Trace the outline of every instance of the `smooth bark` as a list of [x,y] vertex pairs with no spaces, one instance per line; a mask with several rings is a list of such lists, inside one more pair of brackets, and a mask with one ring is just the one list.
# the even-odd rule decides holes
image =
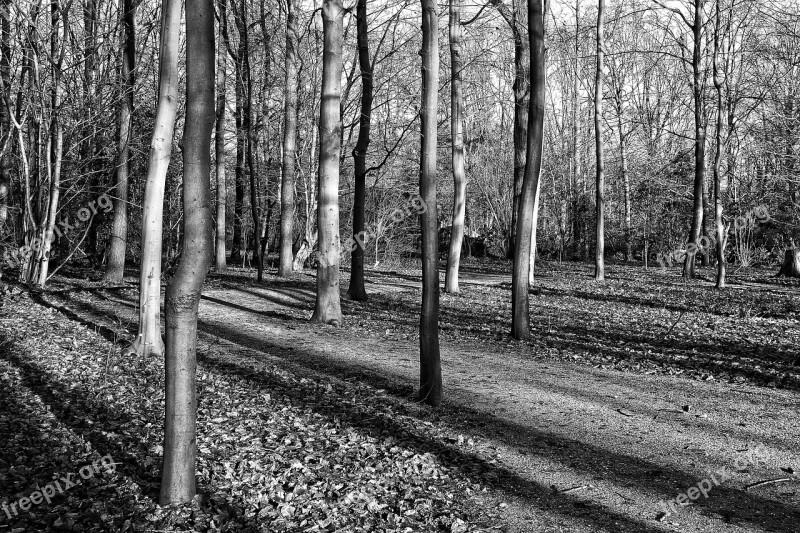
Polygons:
[[297,125],[298,103],[298,51],[299,43],[297,19],[293,0],[287,0],[286,43],[285,68],[285,92],[281,190],[280,241],[278,276],[286,277],[290,275],[293,270],[293,257],[292,250],[294,231],[296,174],[297,156]]
[[461,55],[462,51],[463,35],[460,17],[462,0],[450,0],[449,27],[451,66],[451,161],[454,186],[453,193],[453,206],[448,259],[445,276],[445,292],[452,293],[459,293],[459,270],[461,251],[464,235],[466,200],[466,178],[465,171],[463,101],[462,92],[462,75],[463,63]]
[[142,236],[142,255],[139,284],[139,321],[137,338],[126,351],[142,355],[163,355],[164,347],[160,325],[160,303],[163,220],[163,208],[166,177],[171,156],[177,106],[178,88],[178,57],[180,52],[181,0],[163,0],[160,45],[158,96],[155,123],[151,143],[145,189]]
[[186,14],[186,113],[183,148],[183,201],[184,223],[183,250],[178,268],[167,289],[165,310],[166,314],[165,407],[164,458],[160,496],[160,505],[191,501],[195,494],[196,430],[197,403],[196,398],[196,349],[198,312],[202,285],[210,266],[213,246],[212,233],[210,178],[211,162],[211,138],[215,117],[214,101],[215,65],[214,42],[214,9],[212,0],[188,0]]
[[605,215],[604,192],[605,185],[604,166],[603,125],[602,127],[603,107],[604,75],[603,71],[604,63],[604,22],[605,0],[598,0],[598,10],[596,31],[597,51],[597,58],[595,88],[595,111],[594,115],[596,163],[596,198],[595,202],[596,214],[595,270],[595,281],[603,281],[605,277],[604,250],[604,229]]
[[118,121],[118,146],[116,176],[114,195],[114,211],[107,263],[104,279],[108,282],[117,283],[123,279],[127,245],[128,221],[128,196],[130,165],[130,142],[132,134],[132,119],[134,106],[135,64],[135,20],[136,0],[121,0],[122,18],[122,55],[120,61],[120,83],[121,97]]
[[716,14],[714,40],[713,71],[713,81],[716,93],[717,115],[715,131],[715,139],[716,143],[713,172],[714,176],[714,195],[717,271],[716,288],[721,289],[726,287],[726,263],[725,259],[726,233],[723,218],[723,206],[721,194],[721,180],[720,171],[723,146],[723,137],[722,133],[724,116],[723,99],[722,75],[719,68],[719,61],[721,21],[720,0],[716,0],[715,5]]
[[420,197],[426,208],[421,215],[422,253],[422,298],[420,318],[420,399],[432,406],[439,406],[442,400],[442,384],[438,325],[439,317],[438,230],[436,187],[437,145],[437,115],[439,72],[438,21],[436,0],[422,0],[422,101],[421,108]]
[[543,5],[543,0],[528,0],[528,14],[531,63],[531,95],[528,122],[527,160],[517,221],[517,236],[512,277],[512,336],[516,339],[529,339],[531,335],[530,328],[529,287],[530,252],[535,197],[541,170],[543,141],[545,93],[545,63]]
[[[225,163],[226,163],[225,144],[226,109],[227,99],[227,48],[223,39],[218,39],[216,82],[215,145],[216,210],[215,261],[215,271],[224,272],[227,268],[226,246],[227,216],[227,189]],[[223,35],[227,34],[227,0],[219,2],[220,14],[220,33]]]
[[358,0],[357,9],[357,25],[358,53],[362,84],[361,107],[358,138],[353,152],[354,164],[353,238],[351,260],[351,271],[350,282],[347,295],[352,299],[358,301],[367,301],[367,296],[364,279],[365,227],[366,179],[367,174],[366,161],[367,152],[370,141],[371,120],[373,97],[373,69],[369,55],[368,22],[367,17],[366,0]]
[[320,147],[317,191],[318,195],[317,223],[318,229],[318,257],[316,302],[311,321],[340,326],[343,321],[340,299],[340,279],[339,264],[341,252],[338,195],[340,164],[342,123],[340,114],[344,9],[340,0],[325,0],[322,7],[323,27],[323,65],[320,113]]

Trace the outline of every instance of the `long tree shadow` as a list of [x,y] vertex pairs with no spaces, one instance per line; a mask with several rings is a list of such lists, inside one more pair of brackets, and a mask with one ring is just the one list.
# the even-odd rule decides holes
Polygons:
[[[668,470],[659,464],[607,450],[598,446],[529,428],[459,404],[456,410],[475,423],[479,423],[513,444],[548,459],[553,459],[591,475],[596,474],[598,465],[604,465],[612,475],[612,480],[623,485],[633,484],[667,499],[674,497],[676,485],[687,488],[697,484],[697,476],[678,470]],[[245,334],[238,330],[209,324],[201,320],[198,327],[204,334],[225,339],[236,344],[280,357],[288,368],[294,371],[312,370],[339,379],[353,377],[372,386],[379,386],[399,396],[406,396],[410,388],[396,385],[402,378],[383,368],[381,372],[295,350],[289,350],[264,339]],[[707,513],[715,513],[779,531],[792,531],[791,526],[800,516],[797,509],[767,498],[724,487],[716,487],[712,500],[700,503]],[[269,376],[207,354],[200,354],[200,360],[214,367],[272,388],[281,387],[287,395],[325,416],[342,418],[362,429],[385,431],[392,420],[385,420],[376,427],[374,417],[367,417],[354,406],[345,403],[332,406],[329,398],[315,398],[312,391],[298,391],[296,383],[281,383],[281,377]],[[468,464],[479,469],[481,480],[497,488],[516,494],[520,491],[542,498],[549,497],[549,502],[557,506],[558,501],[580,502],[585,514],[587,502],[564,495],[552,495],[548,489],[470,454],[415,436],[414,443],[423,448],[433,446],[441,458],[453,466]],[[615,521],[623,520],[626,525],[625,531],[659,531],[644,523],[610,511],[598,504],[589,504],[591,518],[601,524],[612,515]],[[759,508],[760,514],[741,515],[741,510]],[[394,428],[407,438],[408,428]],[[396,411],[400,404],[392,401],[391,406]]]

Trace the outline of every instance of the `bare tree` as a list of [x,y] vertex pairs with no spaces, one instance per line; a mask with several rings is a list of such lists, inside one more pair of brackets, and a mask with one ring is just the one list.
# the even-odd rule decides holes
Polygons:
[[[225,152],[225,135],[227,92],[227,56],[226,43],[224,37],[218,40],[216,82],[217,87],[216,104],[215,140],[216,207],[215,271],[224,272],[227,268],[226,246],[227,210],[227,188],[225,166],[226,159]],[[219,4],[220,13],[219,17],[220,33],[223,36],[227,34],[227,0],[222,0]]]
[[195,494],[196,428],[196,348],[198,312],[202,285],[211,262],[213,246],[212,237],[210,180],[211,160],[210,143],[215,116],[214,101],[215,65],[214,42],[214,9],[212,0],[189,0],[186,12],[186,69],[186,113],[183,148],[184,177],[183,181],[184,247],[178,268],[167,289],[166,298],[166,336],[164,460],[160,498],[161,505],[191,501]]
[[139,279],[139,321],[137,337],[126,353],[164,355],[164,345],[161,334],[160,319],[161,263],[163,226],[163,207],[166,176],[171,156],[177,106],[178,88],[178,58],[180,51],[181,0],[164,0],[162,11],[158,93],[155,122],[151,143],[145,188],[144,207],[142,226],[142,255]]
[[128,196],[130,165],[130,145],[132,134],[132,120],[134,104],[135,69],[135,28],[136,0],[121,0],[122,20],[122,54],[120,60],[120,87],[121,95],[118,122],[118,145],[113,222],[105,275],[105,280],[109,282],[119,282],[123,279],[127,245],[128,223]]
[[420,320],[420,399],[433,406],[438,406],[442,400],[442,385],[438,327],[439,314],[438,223],[436,191],[437,141],[437,114],[439,65],[438,26],[437,4],[435,0],[422,0],[422,95],[421,118],[420,181],[420,196],[427,209],[421,214],[422,250],[422,300]]
[[323,29],[323,66],[319,129],[320,133],[320,145],[318,179],[318,198],[317,221],[319,238],[316,301],[312,321],[334,325],[341,325],[343,320],[340,299],[340,279],[339,264],[341,252],[338,195],[342,126],[340,113],[344,9],[340,0],[325,0],[322,7]]
[[447,267],[445,278],[445,291],[449,293],[459,293],[458,277],[462,243],[463,243],[466,205],[466,181],[465,168],[463,122],[462,74],[463,64],[461,55],[463,38],[460,16],[461,10],[461,0],[450,0],[449,26],[451,65],[451,151],[452,170],[454,186],[452,219]]
[[365,226],[366,180],[367,173],[366,158],[370,140],[371,121],[373,98],[373,68],[369,55],[368,21],[367,17],[366,0],[358,0],[357,9],[357,27],[358,53],[362,84],[361,107],[358,138],[353,153],[354,162],[355,184],[353,207],[353,239],[354,243],[351,256],[351,274],[348,292],[349,297],[357,301],[366,301],[367,295],[364,284]]
[[512,279],[512,336],[516,339],[530,339],[529,280],[530,252],[535,198],[541,171],[543,140],[545,93],[544,9],[542,0],[528,0],[528,19],[531,65],[531,96],[528,123],[527,159],[517,220],[517,234]]
[[295,211],[295,188],[297,159],[296,152],[297,148],[298,80],[298,52],[299,42],[296,9],[293,5],[293,0],[286,0],[286,40],[284,125],[282,163],[280,244],[278,275],[284,277],[289,275],[292,271],[294,221]]
[[604,254],[605,219],[604,214],[605,207],[604,200],[605,179],[604,175],[603,132],[602,121],[603,117],[604,67],[604,22],[605,0],[598,0],[598,9],[596,30],[597,48],[597,57],[595,87],[595,108],[594,113],[596,160],[596,238],[595,261],[595,280],[603,282],[605,273]]

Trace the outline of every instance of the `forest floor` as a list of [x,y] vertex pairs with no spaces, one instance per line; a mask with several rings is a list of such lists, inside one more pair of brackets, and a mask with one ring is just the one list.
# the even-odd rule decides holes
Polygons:
[[315,282],[312,273],[256,283],[250,271],[210,276],[200,306],[198,361],[198,498],[191,507],[164,509],[157,506],[163,418],[163,362],[158,358],[121,357],[119,348],[136,334],[136,289],[133,281],[118,288],[61,276],[43,293],[6,286],[0,316],[0,501],[9,504],[105,455],[114,458],[116,471],[99,471],[76,487],[10,519],[0,510],[0,531],[302,531],[727,532],[800,530],[800,423],[800,283],[758,270],[731,272],[728,290],[714,291],[711,270],[701,269],[699,279],[686,282],[675,271],[610,264],[606,283],[592,282],[590,265],[579,263],[539,263],[531,298],[533,341],[510,340],[510,265],[495,261],[468,261],[463,265],[461,295],[441,294],[441,341],[445,402],[436,412],[416,403],[420,285],[418,270],[367,271],[369,302],[343,301],[343,327],[311,325]]

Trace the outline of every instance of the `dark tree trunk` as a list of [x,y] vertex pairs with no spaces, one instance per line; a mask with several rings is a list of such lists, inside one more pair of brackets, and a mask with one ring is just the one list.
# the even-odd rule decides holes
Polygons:
[[122,0],[122,53],[120,69],[121,88],[122,92],[119,114],[118,133],[118,151],[114,197],[114,213],[105,276],[105,280],[114,283],[119,282],[123,279],[127,244],[128,220],[128,196],[130,165],[130,142],[132,135],[132,117],[134,105],[135,68],[135,18],[136,0]]
[[211,262],[212,244],[211,196],[210,189],[211,154],[210,145],[215,116],[214,103],[215,64],[214,43],[214,10],[212,0],[188,0],[186,12],[187,89],[183,155],[184,164],[183,197],[184,224],[183,251],[177,270],[167,289],[165,309],[166,313],[165,406],[164,457],[160,501],[162,505],[191,501],[195,494],[196,426],[196,349],[198,312],[202,285]]
[[683,269],[683,278],[695,278],[695,259],[698,248],[698,244],[703,226],[704,210],[705,147],[706,141],[706,132],[703,120],[703,102],[701,56],[704,0],[694,0],[694,21],[692,26],[694,43],[692,64],[693,70],[693,87],[695,134],[695,166],[693,195],[694,201],[691,227]]
[[433,406],[439,406],[442,400],[442,382],[438,328],[439,312],[438,237],[438,224],[436,190],[437,142],[437,114],[439,66],[438,23],[437,5],[435,0],[422,0],[422,85],[421,130],[420,195],[426,209],[421,215],[422,255],[422,301],[420,319],[420,399]]
[[351,299],[358,301],[367,301],[364,279],[365,227],[366,178],[367,173],[366,162],[367,151],[370,141],[371,118],[373,97],[373,70],[369,55],[368,24],[367,17],[366,0],[359,0],[357,5],[359,62],[362,84],[361,109],[358,138],[353,153],[355,172],[355,185],[353,211],[353,239],[351,245],[351,274],[348,294]]
[[530,339],[529,278],[531,243],[535,197],[540,176],[542,157],[545,93],[545,66],[543,0],[528,0],[528,13],[531,62],[531,96],[528,121],[527,162],[520,203],[517,224],[517,232],[512,279],[512,336],[516,339]]

